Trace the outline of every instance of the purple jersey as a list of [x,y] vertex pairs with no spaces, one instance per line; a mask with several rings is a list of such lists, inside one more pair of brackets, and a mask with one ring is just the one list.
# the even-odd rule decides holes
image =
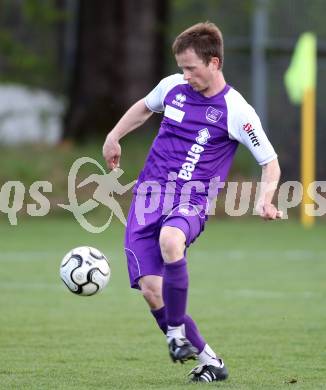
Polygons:
[[[155,89],[145,97],[145,104],[152,112],[164,112],[164,116],[157,136],[154,141],[133,193],[141,192],[146,187],[144,183],[157,182],[160,190],[164,192],[169,192],[169,179],[175,182],[175,193],[180,194],[184,189],[191,190],[191,200],[196,203],[202,203],[207,197],[211,179],[218,178],[221,182],[225,181],[236,151],[239,142],[247,146],[261,166],[271,161],[277,157],[263,130],[259,119],[254,110],[237,91],[228,85],[219,93],[211,97],[206,97],[192,88],[183,78],[182,74],[175,74],[162,80]],[[155,192],[155,185],[151,188]]]

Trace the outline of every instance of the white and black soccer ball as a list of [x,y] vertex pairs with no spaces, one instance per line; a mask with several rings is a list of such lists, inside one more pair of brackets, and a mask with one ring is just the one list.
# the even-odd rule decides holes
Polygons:
[[70,291],[78,295],[87,296],[93,295],[102,290],[108,283],[110,278],[111,272],[109,263],[106,257],[99,250],[92,247],[82,246],[73,249],[65,255],[61,263],[60,270],[60,277]]

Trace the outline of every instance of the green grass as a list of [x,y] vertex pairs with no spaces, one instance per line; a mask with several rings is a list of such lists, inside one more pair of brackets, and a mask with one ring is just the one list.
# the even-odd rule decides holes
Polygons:
[[[12,227],[3,221],[0,225],[1,249],[0,316],[0,389],[187,389],[185,376],[194,364],[174,365],[169,361],[165,340],[156,327],[139,293],[129,289],[123,249],[123,230],[121,225],[112,225],[104,234],[92,235],[82,230],[77,223],[69,219],[20,219],[18,227]],[[325,339],[326,317],[325,303],[326,295],[326,257],[325,224],[309,231],[289,222],[266,223],[253,219],[231,219],[208,223],[204,233],[188,252],[191,280],[189,312],[195,319],[210,345],[222,354],[229,366],[230,379],[223,383],[198,387],[215,386],[224,389],[326,389],[326,343]],[[110,257],[112,266],[112,280],[104,292],[94,297],[80,297],[70,294],[59,279],[58,270],[62,255],[73,247],[87,244],[100,248]]]

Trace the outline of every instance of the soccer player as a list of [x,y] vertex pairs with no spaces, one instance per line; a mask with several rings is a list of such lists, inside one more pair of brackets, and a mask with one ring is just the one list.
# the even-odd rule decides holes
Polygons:
[[[153,143],[134,190],[134,197],[130,208],[126,230],[125,245],[131,287],[140,289],[167,341],[170,356],[174,362],[197,358],[200,364],[191,371],[191,380],[197,382],[209,382],[227,379],[228,373],[224,362],[205,341],[192,318],[187,313],[188,279],[186,249],[203,231],[211,196],[210,191],[215,180],[224,183],[239,142],[246,145],[262,168],[262,182],[266,184],[261,187],[258,204],[260,216],[266,220],[273,220],[281,217],[281,212],[271,203],[280,174],[280,170],[276,153],[263,130],[259,119],[254,110],[238,92],[225,82],[222,70],[223,64],[223,37],[216,25],[207,22],[194,25],[183,32],[175,39],[172,48],[177,63],[183,74],[174,74],[165,78],[144,98],[135,103],[123,116],[106,138],[103,148],[103,154],[109,168],[114,169],[119,166],[121,151],[119,140],[127,134],[140,126],[154,113],[164,113],[158,134]],[[148,212],[142,214],[139,207]]]

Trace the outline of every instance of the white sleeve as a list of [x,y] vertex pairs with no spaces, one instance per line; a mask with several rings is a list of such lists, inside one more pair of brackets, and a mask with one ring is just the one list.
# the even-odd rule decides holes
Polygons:
[[148,109],[154,112],[160,113],[164,111],[164,100],[168,92],[175,86],[179,84],[183,84],[188,83],[183,80],[183,76],[180,74],[175,74],[162,79],[160,82],[145,98],[145,103]]
[[267,137],[263,129],[259,118],[252,106],[249,105],[244,99],[240,102],[239,99],[236,106],[230,107],[228,118],[228,125],[229,137],[236,140],[246,146],[250,151],[260,166],[263,165],[277,158],[277,155],[273,147]]

